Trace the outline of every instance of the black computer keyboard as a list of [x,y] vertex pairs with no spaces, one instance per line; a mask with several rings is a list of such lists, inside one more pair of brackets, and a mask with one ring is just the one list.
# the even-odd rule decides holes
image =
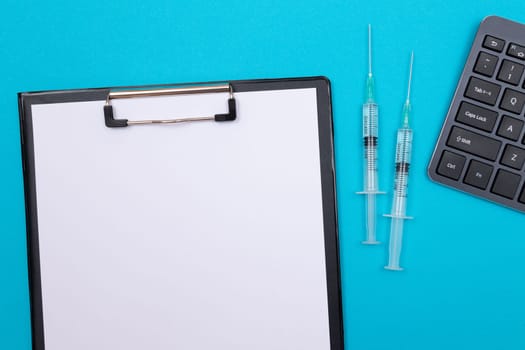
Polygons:
[[500,17],[492,16],[486,18],[480,25],[451,104],[428,169],[430,177],[435,181],[521,211],[525,213],[525,137],[524,133],[525,79],[525,25],[510,21]]

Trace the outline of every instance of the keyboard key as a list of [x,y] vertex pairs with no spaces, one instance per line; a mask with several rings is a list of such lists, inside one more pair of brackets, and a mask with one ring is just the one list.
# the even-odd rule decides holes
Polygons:
[[458,180],[460,176],[464,166],[466,159],[465,157],[448,151],[444,151],[441,159],[437,169],[438,174],[442,175],[451,179]]
[[500,108],[520,115],[522,111],[525,104],[525,94],[511,89],[505,89],[503,96],[500,103]]
[[497,135],[515,141],[517,141],[520,135],[524,125],[523,121],[507,116],[503,116],[503,117],[497,131]]
[[484,40],[483,45],[485,48],[498,52],[502,52],[505,44],[505,41],[501,39],[488,35],[487,35]]
[[493,166],[474,160],[473,159],[470,163],[469,167],[465,176],[464,182],[472,186],[482,189],[486,189],[491,175],[493,171]]
[[518,85],[521,78],[524,70],[524,66],[520,64],[507,60],[503,60],[497,79],[501,81],[506,82],[513,85]]
[[525,60],[525,47],[512,43],[509,46],[507,53],[510,56],[521,59],[521,60]]
[[522,190],[521,194],[518,200],[522,203],[525,203],[525,185]]
[[453,127],[447,141],[448,146],[491,160],[496,160],[499,150],[501,146],[501,142],[492,138],[475,133],[469,131],[458,127]]
[[478,101],[491,105],[495,105],[497,99],[501,88],[499,85],[480,79],[473,77],[471,77],[465,92],[465,96]]
[[467,102],[462,102],[456,117],[456,120],[462,123],[488,132],[492,131],[496,122],[498,116],[497,112],[471,104]]
[[501,159],[501,163],[517,170],[521,170],[525,161],[525,150],[511,145],[507,145]]
[[492,186],[491,192],[502,196],[511,199],[513,199],[515,195],[522,177],[518,175],[501,169],[497,173],[494,182]]
[[498,61],[498,57],[484,52],[480,52],[474,68],[474,72],[490,77],[493,75]]

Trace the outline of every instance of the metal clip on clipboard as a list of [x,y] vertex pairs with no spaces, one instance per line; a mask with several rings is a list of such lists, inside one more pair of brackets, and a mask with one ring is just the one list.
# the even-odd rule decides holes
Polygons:
[[[224,85],[188,87],[141,90],[109,91],[104,108],[105,125],[110,128],[119,127],[124,127],[134,125],[159,124],[174,124],[186,122],[211,121],[232,121],[236,119],[236,105],[233,93],[233,88],[231,84],[224,84]],[[132,121],[125,119],[115,119],[113,108],[111,104],[111,99],[118,99],[140,97],[145,97],[188,94],[214,93],[219,92],[229,92],[228,107],[228,113],[218,114],[209,116],[193,117],[171,119],[151,120],[140,120]]]

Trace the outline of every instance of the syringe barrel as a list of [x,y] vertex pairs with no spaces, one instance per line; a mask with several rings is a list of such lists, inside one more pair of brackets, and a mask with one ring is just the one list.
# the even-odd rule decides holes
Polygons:
[[369,137],[373,137],[377,138],[378,132],[378,105],[373,102],[368,102],[363,105],[363,137],[365,138]]
[[412,130],[408,128],[402,128],[398,130],[397,138],[396,153],[394,196],[393,195],[392,215],[401,216],[406,216],[406,201],[408,185],[408,176],[411,159],[412,143]]
[[376,103],[368,102],[363,105],[363,131],[364,153],[364,191],[374,192],[378,191],[377,166],[377,154],[378,132],[378,107]]
[[[412,130],[409,128],[400,128],[397,133],[396,152],[396,165],[399,163],[403,163],[410,164],[411,159],[412,145]],[[408,173],[408,168],[407,171]]]

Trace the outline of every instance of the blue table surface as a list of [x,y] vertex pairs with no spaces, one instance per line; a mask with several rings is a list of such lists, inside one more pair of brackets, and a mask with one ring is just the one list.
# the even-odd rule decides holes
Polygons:
[[[384,349],[525,349],[525,215],[432,183],[426,175],[426,168],[459,76],[478,25],[485,16],[495,14],[525,23],[525,3],[521,1],[333,1],[137,1],[39,1],[4,0],[0,17],[0,165],[0,349],[27,350],[31,348],[27,275],[24,205],[16,92],[57,89],[202,81],[325,75],[332,81],[344,320],[346,348],[367,350]],[[400,273],[385,271],[386,245],[369,247],[360,244],[364,234],[364,200],[354,193],[362,187],[361,117],[367,61],[367,23],[373,24],[374,71],[381,113],[380,186],[392,192],[395,135],[405,94],[410,51],[414,49],[415,57],[412,97],[413,109],[414,148],[409,193],[408,214],[416,217],[406,225],[402,263],[407,270]],[[380,239],[387,242],[388,220],[381,217],[378,226]],[[378,204],[382,213],[389,210],[390,196],[383,196]]]

